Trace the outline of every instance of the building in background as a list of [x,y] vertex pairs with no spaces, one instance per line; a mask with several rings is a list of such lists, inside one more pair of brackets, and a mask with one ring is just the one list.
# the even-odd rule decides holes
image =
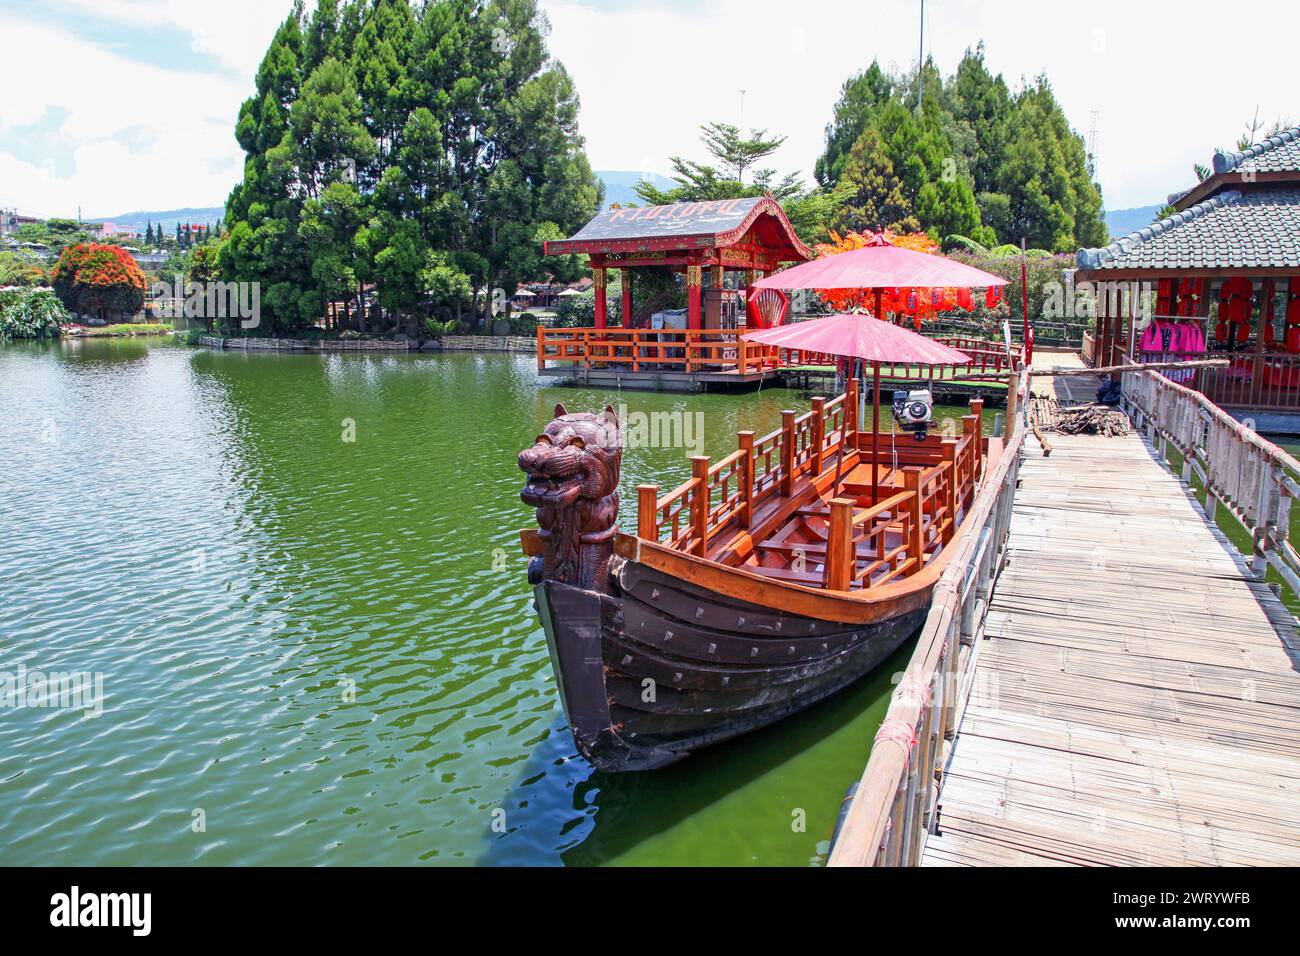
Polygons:
[[0,209],[0,236],[6,236],[15,233],[20,226],[27,224],[35,224],[39,222],[38,218],[19,214],[14,208]]

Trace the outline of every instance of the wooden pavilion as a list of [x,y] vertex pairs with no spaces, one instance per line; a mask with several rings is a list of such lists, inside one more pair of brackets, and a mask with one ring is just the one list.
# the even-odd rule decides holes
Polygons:
[[[571,376],[580,369],[584,380],[688,388],[707,382],[754,383],[774,374],[774,350],[742,342],[737,331],[780,323],[790,302],[779,291],[748,295],[749,285],[787,263],[812,259],[816,254],[799,239],[779,203],[770,196],[758,197],[644,207],[611,208],[598,214],[572,238],[545,242],[546,255],[584,253],[590,257],[595,299],[593,327],[575,329],[538,329],[538,368],[542,374]],[[666,268],[684,277],[686,305],[685,314],[653,312],[653,307],[633,301],[632,269]],[[610,269],[622,271],[621,328],[608,326],[607,278]]]
[[[1092,334],[1084,338],[1085,357],[1098,366],[1118,364],[1130,357],[1138,360],[1227,358],[1229,366],[1172,373],[1239,417],[1253,417],[1261,429],[1300,431],[1300,128],[1296,126],[1244,151],[1214,154],[1211,176],[1192,188],[1169,198],[1174,214],[1101,248],[1079,250],[1076,282],[1090,281],[1097,290],[1097,316]],[[1154,309],[1142,305],[1144,295]]]

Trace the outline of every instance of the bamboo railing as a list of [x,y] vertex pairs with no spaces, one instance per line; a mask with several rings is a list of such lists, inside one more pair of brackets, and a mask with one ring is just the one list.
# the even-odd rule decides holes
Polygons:
[[973,664],[995,582],[1003,562],[1026,426],[1018,397],[1026,393],[1028,377],[1023,371],[1010,383],[1007,444],[979,489],[967,518],[973,530],[962,538],[934,589],[931,606],[912,656],[894,694],[872,748],[869,760],[833,845],[828,863],[833,866],[914,865],[919,864],[928,832],[934,831],[942,773],[971,687]]
[[1300,557],[1289,539],[1290,514],[1293,500],[1300,496],[1300,461],[1228,414],[1201,393],[1152,371],[1144,370],[1124,373],[1122,380],[1124,406],[1137,428],[1144,429],[1150,443],[1166,458],[1171,444],[1182,458],[1181,479],[1189,484],[1194,473],[1206,491],[1206,512],[1212,522],[1222,507],[1252,536],[1251,567],[1256,576],[1263,580],[1267,567],[1273,567],[1296,595],[1300,597]]
[[[832,400],[813,397],[809,413],[783,412],[781,427],[758,439],[751,430],[738,433],[738,450],[715,463],[707,456],[692,457],[692,478],[660,498],[660,485],[638,484],[637,536],[692,555],[708,556],[710,542],[729,531],[749,531],[757,510],[775,498],[792,498],[839,468],[844,478],[849,470],[838,455],[842,445],[850,464],[861,460],[852,456],[870,446],[870,435],[857,428],[858,383],[851,380],[846,393]],[[847,496],[830,500],[828,540],[820,580],[811,583],[836,591],[875,587],[922,570],[927,559],[954,538],[959,511],[971,507],[983,459],[982,400],[972,400],[972,414],[963,417],[961,437],[944,438],[931,445],[913,446],[910,438],[898,450],[902,490],[882,485],[881,492],[890,496],[865,508]],[[900,540],[889,546],[889,534],[897,534]]]

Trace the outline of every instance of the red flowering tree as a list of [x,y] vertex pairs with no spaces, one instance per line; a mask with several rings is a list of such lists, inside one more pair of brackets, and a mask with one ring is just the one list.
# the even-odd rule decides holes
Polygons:
[[66,246],[51,273],[52,284],[60,299],[75,314],[88,313],[107,320],[114,314],[133,315],[143,308],[146,286],[145,275],[130,254],[123,247],[94,243],[77,243]]

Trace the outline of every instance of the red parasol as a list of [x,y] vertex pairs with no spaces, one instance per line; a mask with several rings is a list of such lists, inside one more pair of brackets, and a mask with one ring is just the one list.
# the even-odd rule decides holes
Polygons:
[[[903,327],[863,314],[839,314],[834,316],[765,329],[742,335],[742,339],[775,346],[851,357],[872,363],[874,378],[873,423],[872,449],[873,455],[872,477],[873,501],[878,499],[880,391],[880,366],[882,362],[908,364],[941,365],[958,365],[971,363],[970,356]],[[838,486],[838,459],[837,454],[837,476],[834,486]]]

